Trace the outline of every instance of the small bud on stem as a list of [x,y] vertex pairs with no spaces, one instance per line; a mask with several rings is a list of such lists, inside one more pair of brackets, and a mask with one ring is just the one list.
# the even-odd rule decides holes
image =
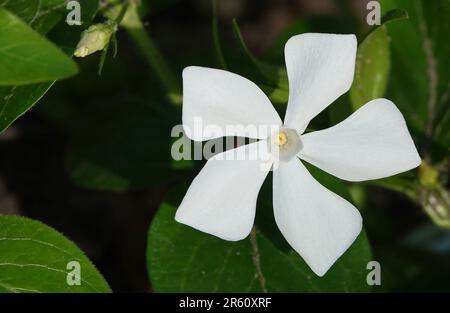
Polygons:
[[439,178],[439,174],[438,170],[429,164],[425,161],[422,161],[422,162],[419,168],[419,180],[421,185],[427,188],[432,188],[437,186]]
[[114,23],[107,22],[96,24],[91,26],[82,33],[81,38],[74,53],[75,57],[85,57],[89,55],[98,51],[104,50],[108,45],[111,38],[117,27]]

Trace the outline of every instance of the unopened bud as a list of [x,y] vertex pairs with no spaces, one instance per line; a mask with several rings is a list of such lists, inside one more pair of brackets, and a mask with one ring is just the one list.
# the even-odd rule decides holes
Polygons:
[[423,160],[419,168],[419,180],[422,186],[429,188],[433,188],[434,187],[438,184],[439,174],[438,170],[431,166],[431,165],[424,161]]
[[105,49],[109,42],[113,33],[116,31],[116,26],[110,23],[101,23],[90,26],[89,28],[82,32],[80,40],[74,53],[75,57],[84,57],[98,51]]
[[422,191],[422,198],[421,196],[422,205],[426,212],[437,225],[441,227],[450,228],[450,196],[449,192],[445,189],[441,187],[436,188],[430,191],[430,189]]

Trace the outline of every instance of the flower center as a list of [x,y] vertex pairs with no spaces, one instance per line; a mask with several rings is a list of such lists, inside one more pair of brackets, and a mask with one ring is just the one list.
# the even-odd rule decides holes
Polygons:
[[282,146],[288,143],[288,137],[285,132],[281,131],[276,136],[275,142],[278,146]]
[[300,138],[296,130],[287,128],[281,128],[278,132],[272,135],[269,140],[271,144],[270,147],[271,152],[275,157],[285,161],[287,161],[294,157],[301,150],[303,146]]

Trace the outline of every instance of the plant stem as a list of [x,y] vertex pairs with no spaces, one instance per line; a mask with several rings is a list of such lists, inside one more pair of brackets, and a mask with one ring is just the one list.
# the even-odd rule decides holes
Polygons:
[[130,5],[127,14],[121,25],[125,28],[139,48],[143,56],[154,73],[156,74],[164,88],[167,91],[168,97],[172,104],[177,105],[181,105],[181,89],[173,73],[155,44],[145,29],[143,24],[138,14],[136,5]]
[[219,62],[222,69],[227,70],[227,66],[224,55],[222,49],[219,32],[219,28],[217,14],[217,4],[216,0],[212,0],[212,35],[214,48]]

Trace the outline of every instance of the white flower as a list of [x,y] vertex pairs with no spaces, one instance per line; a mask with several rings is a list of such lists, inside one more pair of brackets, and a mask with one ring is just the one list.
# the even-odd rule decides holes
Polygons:
[[[205,124],[213,124],[222,127],[232,124],[263,126],[278,125],[281,131],[267,138],[256,136],[259,141],[224,152],[225,157],[209,159],[204,167],[192,183],[176,213],[176,221],[226,240],[234,241],[243,239],[250,233],[254,220],[258,193],[268,173],[261,170],[263,160],[250,157],[265,148],[267,152],[273,144],[280,147],[280,162],[273,169],[273,204],[275,220],[280,230],[290,245],[298,252],[317,275],[323,276],[332,265],[349,247],[357,237],[362,227],[362,219],[359,212],[352,204],[325,188],[312,177],[300,160],[304,160],[335,176],[348,181],[365,181],[394,175],[417,167],[421,161],[401,113],[392,102],[386,99],[377,99],[370,101],[341,123],[327,129],[303,134],[310,121],[336,99],[349,90],[353,80],[357,43],[355,35],[345,35],[309,33],[291,37],[285,47],[285,57],[289,83],[289,102],[283,123],[267,97],[254,83],[238,75],[226,71],[200,67],[188,67],[183,72],[183,125],[187,134],[192,140],[201,141],[209,138],[189,133],[195,118],[201,117]],[[230,160],[225,156],[231,153],[248,156],[245,160]],[[224,134],[228,136],[249,136],[243,131]],[[287,152],[283,153],[283,147],[288,147]]]

